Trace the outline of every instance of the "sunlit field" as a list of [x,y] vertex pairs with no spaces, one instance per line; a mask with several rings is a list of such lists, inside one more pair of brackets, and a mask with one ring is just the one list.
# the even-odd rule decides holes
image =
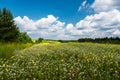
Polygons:
[[120,45],[107,44],[87,43],[70,43],[72,42],[66,43],[62,43],[58,42],[52,43],[47,43],[43,42],[45,43],[36,44],[32,45],[32,44],[7,44],[0,44],[0,80],[120,80]]

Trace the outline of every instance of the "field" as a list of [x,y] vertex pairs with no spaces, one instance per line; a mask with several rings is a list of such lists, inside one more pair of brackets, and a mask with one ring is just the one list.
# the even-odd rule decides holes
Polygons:
[[0,44],[0,80],[120,80],[120,45],[107,44],[87,43],[70,43],[72,42],[66,43],[62,43],[56,42],[54,43],[49,43],[31,44]]

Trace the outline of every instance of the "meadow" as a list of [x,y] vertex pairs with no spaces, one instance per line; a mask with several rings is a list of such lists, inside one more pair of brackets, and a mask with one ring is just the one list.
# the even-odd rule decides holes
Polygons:
[[35,44],[17,44],[13,43],[5,44],[0,43],[0,80],[120,80],[120,45],[108,44],[87,43],[83,43],[71,42],[66,43],[54,42],[56,43],[49,42],[51,43],[43,42],[45,43]]

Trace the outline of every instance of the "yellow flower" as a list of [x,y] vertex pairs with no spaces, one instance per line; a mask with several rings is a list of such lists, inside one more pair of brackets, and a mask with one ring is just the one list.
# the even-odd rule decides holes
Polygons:
[[58,70],[58,68],[55,69]]
[[64,62],[63,58],[61,61],[62,62]]

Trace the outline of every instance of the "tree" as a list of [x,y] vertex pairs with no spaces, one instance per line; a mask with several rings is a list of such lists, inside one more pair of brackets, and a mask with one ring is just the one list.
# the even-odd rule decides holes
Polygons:
[[36,43],[39,43],[43,41],[45,39],[41,38],[38,38],[38,40],[36,40]]
[[17,38],[17,42],[28,43],[32,43],[32,39],[28,36],[26,32],[21,32],[19,35],[18,40]]
[[12,14],[13,13],[9,12],[11,11],[5,8],[1,9],[0,10],[0,41],[11,42],[16,41],[16,40],[18,37],[20,33],[19,29],[17,27],[14,22]]

